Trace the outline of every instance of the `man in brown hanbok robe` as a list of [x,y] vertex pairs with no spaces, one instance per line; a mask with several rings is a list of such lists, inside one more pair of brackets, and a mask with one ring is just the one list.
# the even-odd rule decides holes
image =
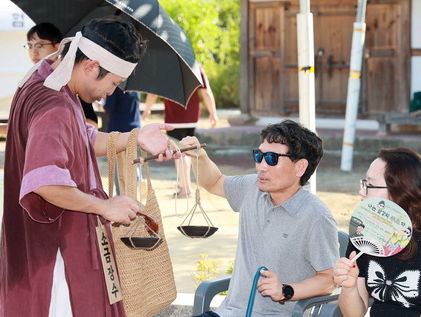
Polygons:
[[[86,123],[78,96],[89,103],[113,92],[115,87],[129,76],[140,57],[139,40],[132,25],[128,23],[114,20],[93,20],[74,37],[64,58],[54,62],[46,60],[40,62],[15,94],[11,110],[6,150],[4,189],[4,212],[0,245],[0,317],[88,316],[92,317],[125,316],[122,303],[109,304],[95,228],[101,221],[109,233],[109,221],[128,224],[139,209],[136,202],[125,196],[108,198],[102,188],[99,172],[95,156],[106,154],[105,143],[107,136]],[[163,153],[167,148],[167,137],[160,133],[161,129],[170,130],[169,126],[155,124],[146,126],[139,131],[137,143],[152,154]],[[116,147],[121,150],[126,147],[128,134],[121,134]],[[57,302],[69,307],[62,314],[56,310]],[[172,155],[167,151],[167,159]],[[68,66],[60,68],[61,63]]]

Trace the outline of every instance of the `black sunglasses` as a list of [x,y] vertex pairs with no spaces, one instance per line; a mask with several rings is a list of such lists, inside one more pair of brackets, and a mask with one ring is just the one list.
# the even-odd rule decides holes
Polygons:
[[264,156],[266,163],[270,166],[276,166],[278,162],[279,157],[287,157],[291,158],[291,154],[281,154],[273,152],[268,152],[264,153],[260,150],[258,149],[254,149],[253,152],[253,157],[255,162],[257,163],[261,163]]

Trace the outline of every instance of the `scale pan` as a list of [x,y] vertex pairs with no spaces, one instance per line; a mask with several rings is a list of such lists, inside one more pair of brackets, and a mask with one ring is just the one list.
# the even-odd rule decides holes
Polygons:
[[150,249],[158,245],[159,245],[162,240],[161,238],[157,237],[122,237],[121,240],[125,245],[131,248],[138,249]]
[[184,235],[191,238],[206,238],[212,236],[218,229],[217,227],[207,226],[196,226],[186,225],[184,226],[178,226],[177,229]]

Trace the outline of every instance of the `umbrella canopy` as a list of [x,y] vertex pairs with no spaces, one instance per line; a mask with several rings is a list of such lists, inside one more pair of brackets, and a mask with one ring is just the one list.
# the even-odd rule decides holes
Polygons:
[[122,89],[148,92],[153,93],[185,106],[189,98],[196,88],[202,85],[199,65],[196,60],[192,47],[184,32],[165,11],[156,0],[42,0],[11,0],[18,6],[36,23],[45,22],[50,22],[54,24],[67,36],[73,36],[86,23],[93,18],[117,15],[131,21],[139,31],[143,39],[147,41],[147,50],[134,72],[123,85]]

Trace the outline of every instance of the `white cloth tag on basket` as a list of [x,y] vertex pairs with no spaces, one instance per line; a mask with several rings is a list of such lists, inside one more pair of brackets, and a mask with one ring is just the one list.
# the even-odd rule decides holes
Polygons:
[[108,237],[103,225],[96,226],[97,237],[101,260],[102,265],[107,289],[108,296],[110,304],[113,304],[122,300],[122,296],[119,278],[118,275],[115,263],[114,256]]

